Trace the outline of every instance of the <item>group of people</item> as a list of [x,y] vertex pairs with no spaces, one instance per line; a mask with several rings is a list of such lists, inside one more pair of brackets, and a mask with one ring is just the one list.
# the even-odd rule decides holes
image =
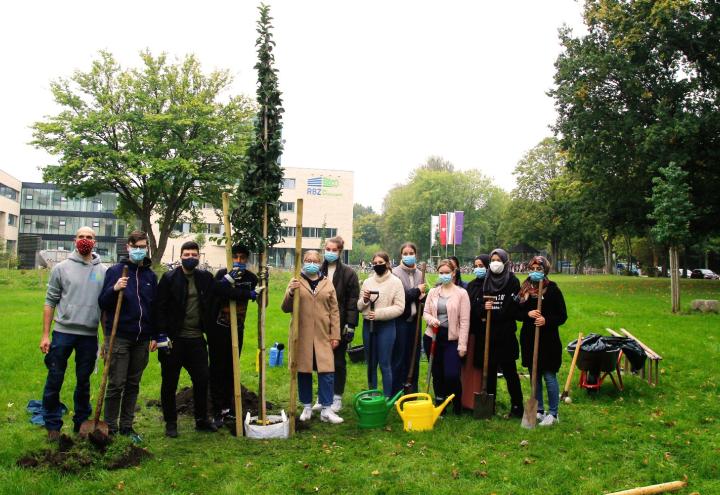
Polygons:
[[[291,278],[280,306],[285,313],[292,313],[295,299],[299,298],[297,347],[295,352],[299,398],[303,408],[299,420],[308,422],[316,411],[323,422],[340,423],[347,375],[347,348],[354,338],[360,314],[369,388],[377,389],[377,367],[381,370],[383,395],[390,398],[400,391],[417,392],[421,346],[428,358],[433,351],[432,384],[438,404],[454,393],[454,413],[473,408],[474,394],[480,391],[483,373],[487,374],[487,393],[496,394],[498,371],[505,378],[510,398],[509,417],[523,417],[523,400],[516,362],[521,353],[523,366],[532,367],[535,327],[540,327],[538,374],[547,384],[548,410],[544,406],[541,379],[538,383],[538,418],[542,426],[558,422],[558,373],[563,354],[558,329],[568,318],[559,286],[547,278],[550,266],[545,257],[537,256],[528,263],[529,275],[521,284],[512,270],[508,254],[501,249],[475,257],[472,282],[462,281],[457,257],[437,263],[438,283],[430,288],[418,263],[418,248],[410,241],[400,247],[401,263],[393,268],[387,252],[376,252],[371,261],[372,274],[361,284],[354,270],[341,262],[344,242],[340,236],[326,240],[323,253],[311,249],[304,253],[300,278]],[[60,394],[69,357],[75,352],[77,385],[74,396],[74,431],[90,416],[90,380],[98,349],[97,328],[100,323],[105,335],[102,356],[108,353],[109,336],[118,306],[117,330],[109,365],[109,377],[104,406],[104,418],[111,432],[141,440],[133,426],[139,386],[151,352],[158,351],[161,368],[161,402],[167,437],[178,437],[175,395],[182,368],[186,369],[193,383],[195,426],[198,431],[214,432],[233,417],[233,380],[229,301],[237,301],[238,339],[241,348],[248,301],[256,301],[264,286],[247,267],[249,251],[241,245],[232,246],[233,266],[215,274],[199,269],[199,246],[192,240],[181,245],[180,265],[158,279],[151,268],[147,233],[134,230],[127,239],[128,259],[106,269],[93,251],[96,232],[85,226],[76,232],[76,249],[52,270],[46,295],[41,343],[48,374],[43,395],[43,415],[49,439],[56,441],[63,423]],[[485,323],[490,318],[489,364],[484,367]],[[317,399],[313,405],[313,373],[317,373]],[[427,325],[421,340],[418,334],[422,320]],[[516,321],[522,322],[519,346]],[[536,310],[539,296],[543,300],[542,311]],[[212,411],[206,410],[210,394]]]
[[[559,389],[557,376],[562,360],[562,347],[558,329],[567,319],[564,297],[556,283],[548,279],[550,264],[546,258],[538,255],[528,263],[529,276],[521,283],[512,270],[508,254],[502,248],[474,259],[473,280],[467,283],[461,279],[457,257],[443,260],[437,264],[438,281],[435,287],[429,287],[418,264],[416,245],[408,241],[400,247],[401,263],[393,269],[388,252],[376,252],[371,261],[372,273],[358,290],[358,279],[352,270],[340,262],[338,256],[342,250],[342,238],[333,238],[326,242],[324,255],[314,251],[305,252],[300,279],[290,280],[283,303],[283,311],[291,312],[293,298],[300,294],[298,384],[303,411],[299,420],[308,421],[315,410],[322,409],[321,420],[338,422],[346,376],[345,349],[354,338],[359,310],[363,319],[363,339],[369,389],[378,388],[377,367],[381,373],[383,394],[389,398],[401,391],[418,392],[419,345],[429,357],[433,351],[431,374],[436,403],[441,403],[453,393],[453,409],[456,414],[474,407],[474,395],[481,391],[483,373],[487,374],[487,393],[496,395],[498,371],[505,378],[510,399],[509,417],[521,418],[523,414],[523,397],[516,362],[521,355],[523,367],[532,368],[535,327],[540,328],[538,368],[537,418],[542,426],[558,423]],[[484,362],[485,328],[488,317],[490,322],[489,359],[486,367]],[[312,371],[318,374],[318,402],[312,405]],[[417,337],[420,317],[427,324],[421,343]],[[548,409],[543,400],[542,379],[547,387]],[[517,336],[517,321],[522,323],[519,343]],[[542,311],[537,310],[539,297],[543,299]]]
[[[161,403],[167,437],[178,437],[176,401],[176,391],[181,371],[186,368],[193,385],[195,428],[199,431],[214,432],[233,415],[233,384],[229,300],[237,301],[238,337],[241,347],[247,302],[256,300],[261,289],[256,275],[247,269],[249,251],[241,245],[232,246],[233,266],[231,270],[223,269],[214,275],[198,268],[200,256],[198,244],[191,240],[183,244],[180,253],[180,265],[157,279],[148,256],[148,235],[141,231],[132,231],[127,240],[128,259],[106,269],[94,252],[95,232],[90,227],[82,227],[76,233],[75,250],[52,270],[46,294],[40,350],[44,353],[48,373],[43,394],[43,417],[49,440],[58,440],[63,423],[60,394],[69,358],[75,351],[76,371],[76,387],[74,395],[74,431],[79,432],[82,423],[90,417],[90,376],[94,368],[98,351],[98,323],[104,331],[103,358],[108,356],[111,329],[118,309],[116,333],[110,357],[103,418],[112,434],[128,435],[137,443],[141,438],[134,428],[135,409],[142,375],[149,361],[149,353],[157,350],[161,369]],[[208,391],[212,400],[212,417],[208,410]],[[123,297],[118,305],[118,298],[122,291]]]

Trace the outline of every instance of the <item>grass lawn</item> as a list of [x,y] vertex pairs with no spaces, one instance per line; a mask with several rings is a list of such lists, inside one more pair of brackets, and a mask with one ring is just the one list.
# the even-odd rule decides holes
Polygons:
[[[687,478],[690,486],[680,493],[720,494],[720,365],[720,315],[670,314],[669,280],[602,276],[586,277],[554,276],[565,294],[570,319],[560,330],[564,343],[576,338],[579,332],[602,332],[605,327],[626,328],[663,356],[659,387],[652,388],[638,377],[625,376],[625,392],[615,392],[608,380],[595,398],[578,389],[576,375],[571,392],[573,404],[561,404],[559,426],[526,431],[516,422],[499,417],[510,407],[503,380],[498,383],[498,418],[478,422],[469,416],[440,418],[432,432],[404,433],[398,415],[392,410],[386,431],[360,431],[354,413],[346,406],[341,413],[347,422],[338,426],[320,423],[316,415],[310,428],[289,441],[262,442],[232,438],[226,430],[218,434],[197,434],[186,417],[180,423],[180,438],[165,439],[160,410],[146,406],[147,400],[159,398],[160,366],[154,353],[142,379],[136,428],[155,457],[136,468],[114,471],[89,468],[78,475],[17,468],[14,463],[22,453],[47,447],[44,430],[30,424],[24,407],[29,399],[40,399],[46,373],[38,347],[46,273],[0,271],[0,343],[0,407],[5,412],[0,428],[0,493],[109,494],[113,493],[151,494],[324,493],[400,493],[595,494]],[[280,299],[289,275],[281,273],[272,275],[267,342],[286,341],[290,316],[279,311]],[[256,312],[249,313],[242,364],[244,385],[257,389],[257,375],[254,371]],[[684,307],[694,298],[720,298],[720,281],[683,280],[681,284]],[[286,368],[268,368],[268,400],[286,405],[290,382]],[[365,365],[350,365],[346,399],[365,388]],[[75,376],[70,365],[61,399],[71,407]],[[569,367],[570,357],[565,355],[559,378],[563,386]],[[100,372],[92,377],[93,396],[97,393]],[[526,399],[529,393],[529,380],[522,380]],[[180,385],[190,385],[184,372]],[[64,430],[73,423],[66,414]],[[420,380],[424,382],[425,365],[423,361]]]

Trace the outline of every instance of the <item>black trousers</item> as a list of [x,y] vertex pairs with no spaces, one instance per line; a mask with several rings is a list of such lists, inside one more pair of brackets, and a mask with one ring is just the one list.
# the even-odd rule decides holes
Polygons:
[[[457,350],[458,340],[448,341],[448,328],[441,327],[436,338],[436,347],[431,370],[436,403],[441,403],[452,394],[456,394],[451,404],[456,415],[462,413],[462,390],[460,376],[461,368],[462,364]],[[423,339],[424,350],[429,361],[430,353],[432,342],[432,338],[424,334]]]
[[500,368],[506,381],[507,389],[510,396],[511,404],[513,408],[523,407],[523,400],[522,391],[515,360],[510,360],[499,362],[494,362],[491,359],[488,365],[489,371],[487,381],[487,388],[488,394],[493,394],[497,397],[496,391],[497,387],[497,370]]
[[[231,328],[219,326],[208,333],[209,368],[210,384],[210,394],[212,399],[213,413],[218,417],[223,410],[234,410],[234,379],[232,361],[232,349]],[[244,331],[243,325],[239,324],[238,331],[239,355],[242,351]]]
[[345,387],[347,375],[347,368],[346,353],[348,345],[347,341],[343,338],[341,338],[339,345],[333,352],[334,356],[334,365],[335,369],[334,374],[334,394],[341,396],[343,395]]
[[204,338],[194,338],[190,339],[178,338],[172,341],[172,349],[168,352],[160,351],[158,358],[161,364],[161,401],[165,423],[177,423],[176,397],[175,398],[181,370],[185,368],[190,376],[193,386],[194,415],[196,420],[207,419],[208,383],[209,373],[207,348]]

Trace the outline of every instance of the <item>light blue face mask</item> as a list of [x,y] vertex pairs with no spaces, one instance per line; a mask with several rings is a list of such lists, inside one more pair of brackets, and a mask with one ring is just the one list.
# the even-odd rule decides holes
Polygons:
[[414,255],[405,255],[407,256],[402,256],[402,263],[409,267],[412,266],[416,265],[416,256]]
[[147,248],[131,248],[129,251],[129,256],[132,261],[138,263],[144,260],[147,254]]
[[439,281],[444,285],[448,284],[452,282],[452,274],[440,274],[438,278]]
[[320,269],[320,265],[316,263],[310,262],[308,262],[303,264],[303,270],[306,274],[311,275],[317,274],[318,273]]
[[327,262],[332,263],[338,260],[339,255],[335,252],[329,251],[325,251],[324,253],[324,257]]
[[530,279],[534,282],[539,282],[545,278],[545,276],[544,272],[532,271],[529,275]]
[[475,267],[473,271],[476,277],[480,279],[484,278],[486,275],[487,269],[483,267]]

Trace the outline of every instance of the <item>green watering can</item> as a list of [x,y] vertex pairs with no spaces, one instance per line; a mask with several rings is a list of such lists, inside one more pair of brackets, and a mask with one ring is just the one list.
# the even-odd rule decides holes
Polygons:
[[355,395],[353,402],[353,407],[359,418],[359,426],[366,429],[383,427],[386,423],[388,412],[403,393],[402,389],[392,399],[386,399],[382,391],[378,389],[363,391]]

